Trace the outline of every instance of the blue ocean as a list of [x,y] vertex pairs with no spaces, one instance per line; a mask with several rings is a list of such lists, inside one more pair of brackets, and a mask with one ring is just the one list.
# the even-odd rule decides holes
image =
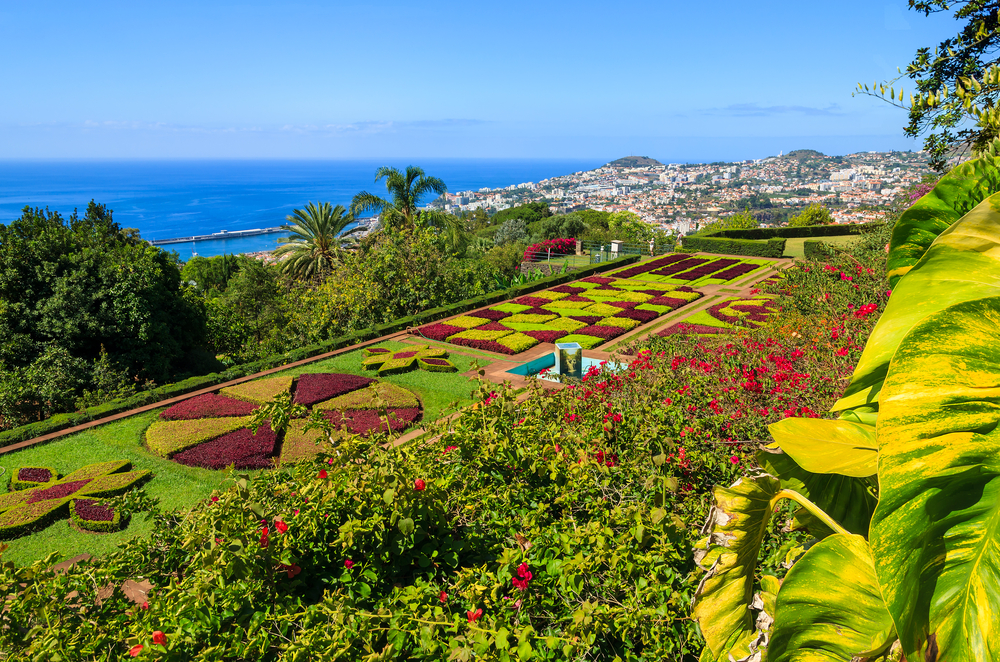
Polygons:
[[[76,208],[82,213],[91,199],[112,209],[115,221],[123,227],[138,229],[144,239],[154,240],[278,226],[284,223],[286,215],[312,201],[347,205],[361,189],[384,196],[384,185],[374,183],[374,173],[381,165],[403,169],[410,164],[422,167],[427,174],[441,178],[452,192],[500,187],[597,168],[608,160],[476,159],[380,159],[376,160],[284,161],[280,160],[114,161],[0,161],[0,224],[15,220],[25,206],[48,208],[68,215]],[[184,261],[194,254],[208,256],[274,249],[280,234],[170,244],[164,248],[177,251]]]

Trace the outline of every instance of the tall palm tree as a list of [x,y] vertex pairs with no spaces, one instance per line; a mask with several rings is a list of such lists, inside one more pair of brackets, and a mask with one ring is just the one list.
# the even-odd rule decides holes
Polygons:
[[384,178],[388,199],[363,191],[354,196],[351,206],[351,211],[356,217],[366,212],[379,213],[382,226],[387,227],[411,229],[415,226],[418,216],[418,206],[420,198],[429,193],[444,194],[448,189],[440,178],[426,176],[422,168],[409,165],[404,173],[392,167],[382,167],[377,170],[375,180],[376,184]]
[[291,236],[279,240],[280,245],[273,255],[280,260],[282,271],[294,277],[308,279],[329,273],[335,263],[341,260],[344,249],[354,246],[354,235],[363,229],[359,226],[346,231],[347,226],[355,221],[353,214],[348,213],[342,205],[333,206],[329,203],[316,204],[309,202],[305,209],[297,209],[285,219],[289,222],[282,226],[282,230],[289,232]]

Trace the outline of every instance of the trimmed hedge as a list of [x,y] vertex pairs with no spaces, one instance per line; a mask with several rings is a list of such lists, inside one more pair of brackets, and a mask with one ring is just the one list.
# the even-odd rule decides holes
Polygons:
[[639,260],[640,255],[629,255],[618,259],[592,265],[564,274],[559,274],[449,305],[432,309],[384,324],[352,332],[331,340],[300,348],[254,362],[231,367],[224,372],[192,377],[179,382],[144,391],[126,399],[116,400],[75,412],[56,415],[44,420],[0,432],[0,448],[85,423],[229,381],[378,338],[413,327],[522,296],[599,273],[620,268]]
[[807,260],[822,261],[833,255],[833,249],[827,244],[818,240],[806,240],[803,244],[804,252],[804,256]]
[[700,252],[761,257],[781,258],[784,253],[786,238],[772,238],[765,240],[754,240],[730,238],[688,236],[683,239],[685,247]]
[[[8,488],[11,491],[21,490],[34,488],[59,479],[60,474],[50,467],[42,467],[34,466],[32,467],[22,467],[12,472]],[[37,480],[25,476],[31,474],[40,474],[43,472],[48,472],[48,478],[45,480]]]
[[[87,499],[75,499],[70,502],[70,515],[73,522],[81,529],[94,532],[106,533],[122,530],[120,512],[107,506],[95,500]],[[83,516],[90,514],[93,509],[99,509],[110,511],[112,519],[87,519]]]
[[[792,238],[858,235],[870,228],[878,227],[880,223],[869,223],[867,224],[827,225],[796,227],[742,229],[721,230],[711,233],[706,237],[755,240],[763,240],[775,238]],[[684,237],[685,244],[690,237]]]

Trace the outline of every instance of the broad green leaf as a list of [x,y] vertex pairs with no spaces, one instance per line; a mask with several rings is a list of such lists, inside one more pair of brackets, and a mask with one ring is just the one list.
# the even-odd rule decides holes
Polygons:
[[415,524],[413,518],[404,518],[399,520],[398,525],[400,532],[404,535],[408,535],[412,534],[415,528]]
[[887,649],[895,638],[893,623],[882,598],[876,577],[870,548],[862,536],[837,534],[828,537],[811,548],[790,570],[777,594],[776,615],[768,651],[768,662],[846,662],[853,659],[874,657]]
[[715,489],[715,501],[703,532],[708,535],[707,550],[696,550],[696,560],[703,564],[707,559],[711,566],[699,586],[694,599],[693,614],[700,627],[711,655],[702,659],[727,660],[729,653],[738,658],[749,653],[749,645],[756,632],[755,620],[749,607],[753,599],[754,579],[760,549],[770,516],[781,489],[779,481],[771,476],[763,475],[751,478],[742,478],[728,488],[720,487]]
[[[834,405],[833,410],[838,411],[871,404],[878,401],[890,360],[905,335],[922,319],[958,303],[1000,294],[1000,193],[987,199],[941,234],[916,265],[896,287],[885,310],[871,335],[843,397]],[[954,339],[942,339],[950,345]]]
[[927,250],[935,238],[986,198],[1000,191],[1000,174],[997,170],[997,162],[991,158],[981,158],[961,164],[942,177],[932,190],[922,197],[901,215],[893,230],[887,262],[887,272],[891,287],[895,287],[899,279],[913,268]]
[[776,441],[768,447],[779,448],[792,458],[802,468],[812,473],[827,474],[838,474],[855,477],[866,477],[876,474],[877,450],[874,427],[844,420],[828,420],[804,418],[787,418],[767,427]]
[[[764,449],[757,454],[757,461],[764,470],[779,478],[782,489],[795,491],[814,503],[834,520],[850,532],[867,536],[871,519],[878,501],[874,494],[876,483],[874,477],[859,478],[833,474],[818,474],[807,471],[801,467],[788,455]],[[824,537],[832,531],[801,508],[796,513],[796,528],[805,527],[816,537]]]
[[892,360],[883,391],[878,432],[880,501],[872,522],[871,539],[877,575],[907,659],[974,660],[1000,660],[1000,490],[1000,320],[1000,296],[960,303],[925,318],[906,335]]

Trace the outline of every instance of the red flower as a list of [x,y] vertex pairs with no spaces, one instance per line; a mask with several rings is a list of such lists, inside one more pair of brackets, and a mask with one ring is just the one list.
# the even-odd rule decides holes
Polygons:
[[353,560],[348,559],[344,561],[345,568],[349,569],[349,570],[353,568],[354,564]]
[[219,497],[215,496],[211,496],[211,501],[214,503],[219,501]]
[[839,349],[835,352],[837,356],[847,356],[848,354],[848,349],[846,348],[843,348]]
[[282,534],[286,532],[289,528],[287,524],[280,520],[276,520],[274,524],[275,528],[278,532]]
[[522,591],[526,591],[528,584],[528,580],[524,579],[513,578],[512,581],[513,585],[518,589]]
[[414,483],[414,489],[417,491],[424,491],[426,487],[425,480],[417,478]]
[[321,479],[325,479],[329,476],[326,470],[320,470],[318,474],[318,478]]
[[334,461],[332,457],[327,459],[327,463],[328,465],[332,465]]
[[260,547],[264,548],[268,547],[269,528],[267,526],[263,526],[260,541]]
[[734,465],[738,464],[740,460],[738,456],[735,455],[730,457],[730,462]]
[[165,634],[161,631],[154,631],[152,635],[152,643],[165,646],[167,643],[167,639]]
[[133,658],[138,656],[141,652],[145,646],[139,644],[132,647],[129,651],[129,655]]
[[474,611],[470,610],[467,611],[468,622],[473,623],[479,619],[483,614],[482,608],[478,608]]
[[527,562],[523,562],[517,569],[518,575],[526,581],[530,581],[533,577],[532,573],[530,571],[529,566]]
[[144,610],[148,610],[149,608],[149,606],[148,601],[144,601],[141,606],[141,609]]
[[301,568],[297,564],[293,564],[289,565],[279,564],[280,569],[286,572],[288,578],[291,579],[301,573]]
[[442,590],[439,595],[439,599],[442,604],[446,603],[448,595],[445,591]]

